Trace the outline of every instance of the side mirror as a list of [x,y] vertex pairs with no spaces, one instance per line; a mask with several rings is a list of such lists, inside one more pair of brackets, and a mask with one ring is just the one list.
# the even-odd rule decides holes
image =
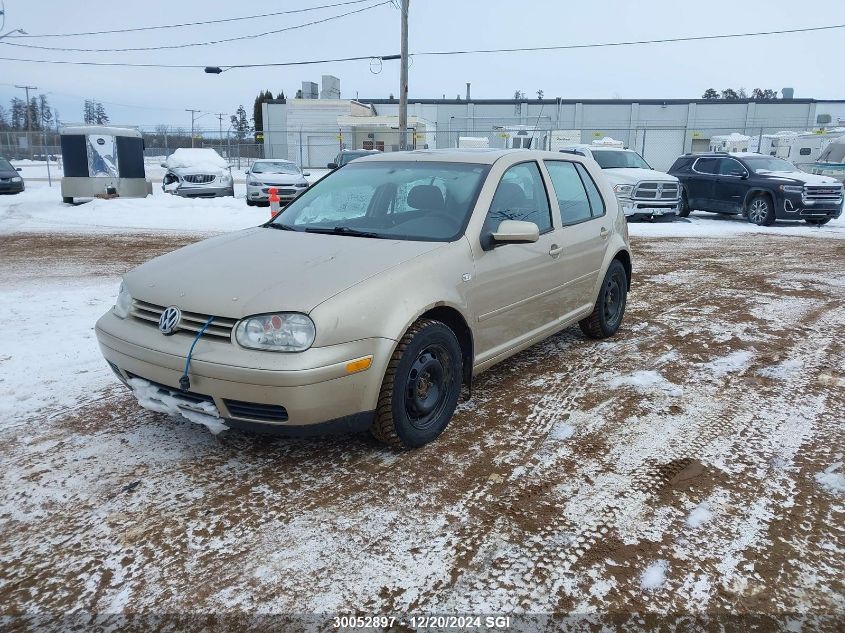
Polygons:
[[497,229],[492,235],[493,241],[497,243],[533,243],[539,241],[539,229],[538,225],[532,222],[512,220],[504,220],[499,225]]
[[161,164],[160,162],[160,167],[165,168],[167,168],[167,164],[163,162]]
[[305,177],[309,177],[311,175],[310,172],[303,172],[303,176]]
[[332,163],[328,163],[327,166],[328,169],[334,170],[338,168],[338,164],[333,162]]
[[746,171],[744,171],[740,174],[740,178],[743,179],[748,179],[749,177],[749,173]]
[[22,168],[18,167],[16,168],[15,168],[17,172],[21,172],[22,170]]

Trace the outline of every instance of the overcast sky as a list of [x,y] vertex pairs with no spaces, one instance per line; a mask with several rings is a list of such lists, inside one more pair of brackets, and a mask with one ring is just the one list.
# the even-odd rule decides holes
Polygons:
[[[845,30],[699,42],[673,43],[580,50],[411,58],[409,97],[464,96],[466,82],[471,82],[473,98],[510,98],[517,89],[534,98],[539,89],[549,98],[698,98],[707,87],[795,88],[795,96],[842,100],[841,53]],[[845,23],[845,1],[814,0],[803,13],[794,0],[709,0],[701,3],[672,0],[519,0],[410,0],[410,52],[465,49],[546,46],[788,29]],[[249,112],[257,91],[267,88],[293,96],[303,80],[319,82],[322,73],[339,76],[343,98],[385,97],[398,93],[398,61],[385,61],[379,74],[372,73],[368,60],[284,68],[234,69],[217,76],[205,74],[199,69],[102,68],[0,61],[0,103],[7,107],[10,97],[24,95],[14,84],[30,84],[49,94],[63,121],[80,121],[84,97],[102,100],[114,123],[145,125],[164,123],[191,126],[185,107],[230,114],[242,103]],[[92,53],[48,51],[0,45],[0,57],[147,63],[221,65],[391,54],[399,52],[399,11],[390,3],[350,16],[288,32],[227,43],[161,51]],[[5,31],[20,27],[33,34],[105,30],[217,19],[330,4],[338,0],[300,0],[238,3],[195,0],[95,3],[60,0],[5,0]],[[250,35],[300,24],[377,4],[380,0],[360,4],[263,19],[112,35],[4,40],[13,43],[76,48],[110,48],[160,46]],[[198,124],[217,127],[217,119],[206,115]]]

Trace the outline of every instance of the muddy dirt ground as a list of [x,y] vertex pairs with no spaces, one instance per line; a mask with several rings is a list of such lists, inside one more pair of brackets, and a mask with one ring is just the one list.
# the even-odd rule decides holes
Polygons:
[[[610,340],[595,343],[571,328],[481,375],[442,438],[418,451],[394,452],[364,435],[304,440],[259,437],[231,431],[214,437],[203,427],[143,410],[118,383],[94,383],[86,401],[76,407],[45,410],[0,431],[0,616],[34,615],[60,625],[62,614],[319,613],[318,626],[331,630],[330,614],[545,613],[772,614],[783,623],[821,615],[823,629],[837,630],[845,611],[845,493],[841,487],[845,446],[845,241],[750,235],[734,239],[635,239],[635,281],[622,331]],[[113,277],[145,259],[196,239],[171,235],[53,236],[25,234],[1,238],[0,274],[8,279]],[[232,628],[249,628],[249,621],[237,618]],[[5,624],[24,627],[25,619],[11,618]]]

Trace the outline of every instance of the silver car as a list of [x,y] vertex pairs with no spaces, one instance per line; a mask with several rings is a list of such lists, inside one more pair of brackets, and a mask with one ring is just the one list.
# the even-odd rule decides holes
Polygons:
[[304,177],[311,175],[307,172],[303,173],[297,165],[290,161],[278,159],[265,159],[254,162],[246,174],[247,189],[246,198],[247,206],[268,205],[269,190],[272,186],[276,188],[282,205],[287,205],[310,186]]
[[179,148],[174,151],[161,166],[167,169],[162,182],[162,190],[166,193],[192,198],[199,197],[206,198],[228,196],[234,197],[233,179],[230,164],[213,149],[207,148]]

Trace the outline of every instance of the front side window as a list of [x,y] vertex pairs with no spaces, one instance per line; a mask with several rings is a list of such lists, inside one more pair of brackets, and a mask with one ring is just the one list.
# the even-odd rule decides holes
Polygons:
[[482,236],[495,232],[501,222],[505,220],[513,220],[533,222],[538,226],[540,233],[552,230],[551,214],[548,198],[537,163],[533,161],[514,165],[504,173],[495,193],[482,230]]
[[728,176],[743,176],[746,172],[745,168],[737,161],[733,159],[719,159],[718,174]]
[[591,218],[593,214],[587,192],[574,163],[561,161],[548,161],[546,164],[558,202],[563,224],[574,224]]
[[15,171],[15,168],[9,162],[9,161],[4,158],[0,157],[0,170],[11,171]]
[[792,172],[796,171],[796,167],[790,162],[780,158],[767,156],[757,156],[744,159],[750,169],[756,173],[777,172]]
[[270,225],[300,231],[353,235],[364,233],[366,237],[420,241],[452,241],[463,234],[483,182],[489,170],[489,165],[441,162],[380,161],[354,163],[327,176],[295,199]]

